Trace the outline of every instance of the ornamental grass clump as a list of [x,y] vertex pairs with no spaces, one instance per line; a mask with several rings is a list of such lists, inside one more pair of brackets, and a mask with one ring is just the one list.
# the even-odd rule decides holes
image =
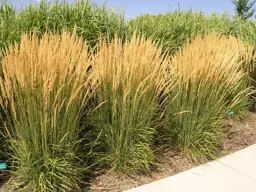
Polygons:
[[170,75],[175,83],[175,85],[169,95],[168,104],[165,119],[166,137],[170,142],[172,147],[174,146],[182,150],[194,160],[202,160],[211,159],[216,157],[218,147],[221,143],[223,132],[221,128],[221,123],[227,112],[232,111],[236,114],[246,106],[248,105],[249,99],[251,92],[250,87],[244,85],[247,77],[242,67],[245,61],[242,59],[245,53],[242,50],[244,45],[234,37],[226,37],[213,34],[204,37],[200,36],[196,37],[192,42],[187,42],[183,49],[172,58],[171,71]]
[[1,92],[0,103],[5,113],[4,131],[7,138],[10,154],[9,164],[12,171],[12,175],[16,182],[26,190],[41,191],[79,191],[82,179],[86,173],[88,167],[84,161],[89,154],[83,151],[82,156],[79,150],[79,145],[81,140],[79,136],[82,130],[80,120],[84,113],[89,98],[96,81],[93,77],[93,75],[88,69],[91,64],[91,56],[88,51],[88,47],[81,39],[77,37],[75,31],[71,34],[63,30],[62,35],[53,35],[46,32],[39,41],[35,33],[31,36],[23,33],[20,44],[11,45],[2,61],[3,75],[0,80],[0,88]]
[[166,77],[167,60],[161,48],[157,48],[155,44],[152,40],[134,34],[130,41],[123,42],[116,36],[108,45],[104,39],[99,43],[92,70],[96,71],[100,74],[98,78],[101,82],[97,88],[95,98],[95,104],[99,107],[95,110],[91,121],[94,127],[93,133],[98,137],[96,159],[104,159],[100,162],[106,165],[112,169],[129,173],[148,171],[155,158],[154,152],[152,148],[153,141],[153,137],[156,132],[156,114],[163,97],[167,92],[168,83]]

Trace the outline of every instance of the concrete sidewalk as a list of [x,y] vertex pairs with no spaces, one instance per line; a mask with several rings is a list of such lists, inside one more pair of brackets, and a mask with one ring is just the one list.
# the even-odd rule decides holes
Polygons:
[[130,189],[125,192],[256,192],[256,145],[252,145],[252,146],[227,156],[220,159],[192,169],[178,174],[155,182],[136,188]]

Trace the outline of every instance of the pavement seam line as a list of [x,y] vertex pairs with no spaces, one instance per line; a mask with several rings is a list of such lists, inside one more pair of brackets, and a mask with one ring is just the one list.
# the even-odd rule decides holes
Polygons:
[[246,177],[256,183],[256,180],[253,178],[245,174],[230,166],[224,163],[219,161],[218,159],[217,162],[232,170],[240,174],[241,175],[245,176]]

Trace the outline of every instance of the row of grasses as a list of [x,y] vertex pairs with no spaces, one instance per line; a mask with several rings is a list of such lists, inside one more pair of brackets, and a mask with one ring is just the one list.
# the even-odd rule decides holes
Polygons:
[[237,118],[243,118],[250,108],[255,88],[253,86],[255,56],[254,51],[254,22],[214,15],[207,17],[201,13],[187,12],[175,12],[156,16],[148,15],[137,18],[126,23],[122,14],[110,11],[104,7],[98,7],[87,1],[80,1],[72,5],[57,2],[52,5],[42,2],[37,6],[31,5],[18,13],[5,2],[0,8],[1,54],[0,98],[1,116],[1,158],[7,162],[9,169],[6,173],[10,184],[26,191],[82,191],[86,183],[96,169],[108,169],[130,174],[150,172],[152,167],[157,161],[160,149],[166,147],[171,150],[178,150],[193,160],[199,162],[216,158],[218,154],[218,148],[222,144],[224,133],[221,125],[231,111]]
[[[151,166],[157,160],[155,151],[159,146],[154,145],[155,139],[161,137],[162,141],[166,141],[169,148],[178,150],[183,152],[196,161],[201,161],[217,158],[218,147],[222,141],[223,132],[221,125],[226,113],[236,107],[240,110],[244,110],[249,105],[248,101],[252,90],[248,83],[246,87],[240,85],[247,82],[247,73],[244,68],[246,61],[242,59],[250,50],[245,44],[233,37],[228,38],[214,34],[204,37],[200,36],[185,45],[183,49],[172,57],[162,51],[161,46],[150,39],[134,34],[131,40],[123,41],[116,36],[112,41],[100,40],[96,48],[92,53],[84,41],[76,35],[76,31],[71,34],[64,30],[61,35],[45,33],[39,40],[34,32],[31,36],[22,34],[20,44],[10,45],[2,60],[2,68],[3,74],[0,80],[0,102],[2,110],[4,128],[5,144],[8,148],[6,152],[8,165],[11,169],[11,184],[15,178],[16,185],[22,186],[24,190],[47,191],[64,191],[81,190],[82,185],[92,168],[99,167],[105,167],[130,174],[138,172],[150,172]],[[244,101],[245,105],[239,106]]]

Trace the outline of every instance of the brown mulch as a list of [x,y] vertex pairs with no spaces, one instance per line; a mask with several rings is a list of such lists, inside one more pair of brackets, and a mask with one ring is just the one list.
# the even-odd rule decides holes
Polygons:
[[[156,169],[152,171],[151,175],[139,175],[131,177],[120,173],[112,172],[101,174],[95,178],[90,187],[90,192],[118,192],[146,184],[178,173],[192,168],[198,165],[192,162],[186,157],[180,153],[170,152],[166,152],[160,158]],[[223,128],[225,129],[226,137],[223,144],[220,148],[219,156],[221,157],[232,153],[240,150],[256,143],[256,113],[250,113],[247,118],[242,121],[237,121],[230,119],[225,122]]]

